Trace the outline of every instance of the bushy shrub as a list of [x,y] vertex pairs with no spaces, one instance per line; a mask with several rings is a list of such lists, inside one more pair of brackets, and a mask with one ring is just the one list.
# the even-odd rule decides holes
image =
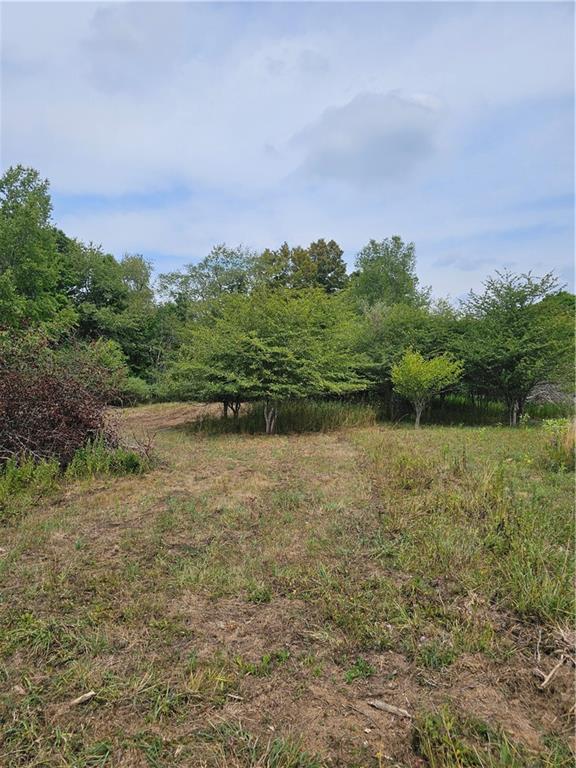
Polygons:
[[105,436],[109,445],[116,443],[114,431],[106,419],[106,407],[115,395],[116,382],[105,364],[95,355],[90,355],[83,347],[70,345],[65,353],[52,349],[48,341],[40,336],[29,334],[7,336],[0,336],[0,462],[13,458],[30,456],[37,460],[54,459],[64,467],[70,462],[76,451],[99,436]]
[[134,376],[128,376],[122,382],[119,388],[118,397],[122,405],[129,406],[150,402],[153,397],[153,390],[150,384],[138,377]]

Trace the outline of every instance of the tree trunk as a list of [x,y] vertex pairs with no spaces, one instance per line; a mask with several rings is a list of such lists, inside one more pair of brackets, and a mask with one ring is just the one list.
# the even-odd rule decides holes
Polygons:
[[511,405],[509,410],[510,416],[510,426],[517,426],[518,422],[519,404],[517,400],[514,400]]
[[266,427],[266,434],[271,435],[275,433],[276,424],[277,412],[275,405],[266,400],[264,406],[264,415]]
[[238,418],[241,403],[238,397],[235,400],[231,402],[230,406],[232,410],[234,418]]
[[227,418],[228,414],[228,408],[229,404],[227,400],[224,400],[223,403],[223,418]]
[[419,403],[415,405],[415,411],[416,415],[415,422],[415,428],[418,429],[420,428],[420,422],[422,413],[424,408],[424,404]]

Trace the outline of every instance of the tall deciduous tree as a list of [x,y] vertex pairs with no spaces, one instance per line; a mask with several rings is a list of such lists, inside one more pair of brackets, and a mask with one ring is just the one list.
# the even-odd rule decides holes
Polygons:
[[466,332],[462,337],[462,355],[465,360],[468,383],[481,393],[503,400],[508,409],[510,425],[517,424],[525,409],[527,400],[534,387],[546,381],[565,381],[573,363],[574,347],[574,331],[573,312],[566,309],[570,302],[560,299],[557,278],[551,273],[538,277],[529,274],[517,275],[508,272],[499,272],[485,282],[483,293],[470,292],[464,306],[466,317]]
[[280,286],[297,289],[319,287],[329,293],[334,293],[345,287],[348,280],[345,263],[343,259],[343,251],[335,240],[318,239],[305,248],[299,246],[291,248],[286,242],[276,250],[266,249],[258,258],[256,266],[256,280],[270,287]]
[[80,337],[92,339],[103,337],[115,340],[122,348],[134,373],[143,374],[157,363],[158,319],[158,310],[151,285],[151,266],[141,255],[127,254],[120,260],[98,247],[69,238],[61,231],[55,230],[62,266],[61,285],[77,311],[78,318],[77,329]]
[[159,277],[159,286],[161,293],[175,301],[182,309],[184,315],[191,308],[220,298],[228,294],[247,294],[253,285],[256,255],[242,246],[230,247],[223,243],[213,247],[209,254],[197,264],[191,264],[185,267],[184,271],[164,274]]
[[353,294],[360,302],[370,305],[380,302],[389,305],[400,303],[415,306],[425,305],[428,300],[428,290],[419,288],[415,268],[416,260],[414,243],[405,243],[398,235],[380,241],[372,240],[358,253],[355,264],[356,270],[352,277],[351,286]]
[[54,328],[71,326],[75,315],[65,295],[60,289],[60,277],[61,265],[54,232],[50,222],[51,204],[48,181],[41,179],[37,171],[19,165],[8,169],[0,179],[0,325],[7,327],[17,327],[23,325],[49,324]]

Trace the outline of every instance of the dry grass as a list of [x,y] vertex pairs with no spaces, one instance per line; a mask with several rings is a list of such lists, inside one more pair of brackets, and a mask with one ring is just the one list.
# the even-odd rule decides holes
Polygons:
[[[571,766],[568,744],[573,675],[568,657],[543,690],[538,686],[565,653],[570,607],[572,479],[568,473],[545,469],[538,460],[543,438],[537,430],[430,428],[418,432],[374,427],[300,436],[194,435],[179,427],[202,412],[203,406],[160,405],[128,410],[124,417],[127,431],[155,432],[160,464],[147,475],[71,483],[3,531],[0,570],[3,598],[0,622],[2,766],[108,766],[293,768],[450,765]],[[376,696],[415,715],[411,721],[373,708],[367,702]],[[96,693],[86,704],[71,706],[69,702],[89,690]]]

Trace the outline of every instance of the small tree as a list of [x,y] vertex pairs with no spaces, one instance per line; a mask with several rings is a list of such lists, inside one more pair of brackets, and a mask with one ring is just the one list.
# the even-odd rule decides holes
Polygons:
[[463,368],[462,363],[445,354],[427,360],[418,352],[408,349],[401,360],[392,367],[392,381],[396,392],[411,402],[415,411],[415,428],[419,428],[421,416],[424,408],[432,397],[439,394],[458,381],[462,374]]

